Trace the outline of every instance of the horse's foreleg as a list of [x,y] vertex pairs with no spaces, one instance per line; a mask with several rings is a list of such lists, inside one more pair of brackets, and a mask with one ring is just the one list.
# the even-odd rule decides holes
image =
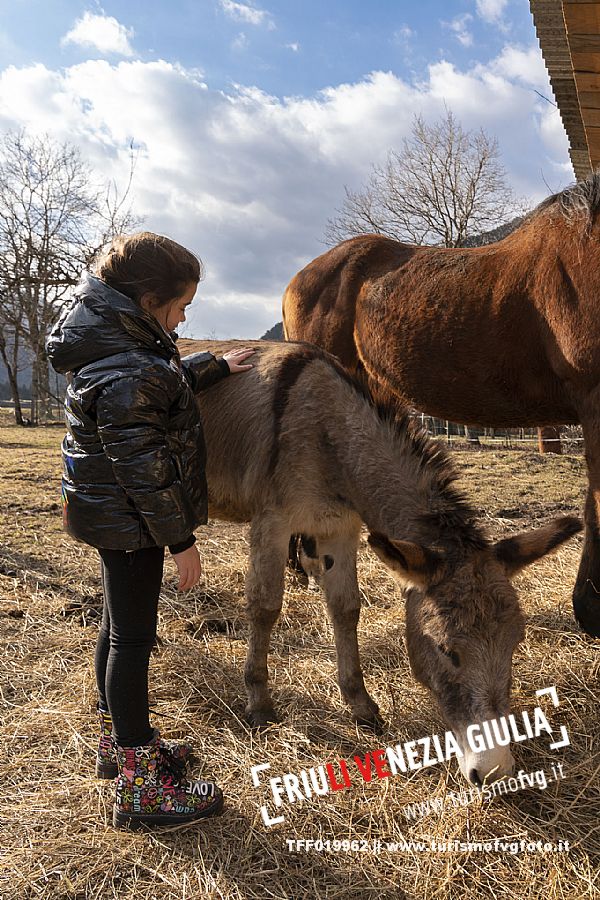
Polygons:
[[354,719],[360,724],[380,731],[382,724],[377,705],[367,692],[360,663],[357,635],[357,629],[360,613],[360,598],[356,570],[357,534],[334,540],[319,539],[319,557],[324,569],[320,581],[325,593],[330,617],[334,628],[339,684],[342,695],[351,707]]
[[585,534],[584,547],[573,594],[573,603],[575,616],[582,629],[594,637],[600,637],[600,396],[593,405],[589,399],[586,404],[586,413],[582,418],[585,452],[589,482],[585,508]]
[[245,682],[247,693],[246,715],[252,725],[261,726],[277,720],[268,687],[267,657],[272,629],[281,611],[284,586],[284,576],[290,533],[281,521],[262,516],[252,521],[250,539],[250,562],[246,582],[247,615],[250,627],[249,642],[245,668]]

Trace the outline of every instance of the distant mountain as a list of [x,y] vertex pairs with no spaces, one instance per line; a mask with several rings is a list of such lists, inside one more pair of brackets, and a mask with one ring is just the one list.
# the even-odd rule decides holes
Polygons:
[[260,340],[271,341],[284,341],[283,326],[282,322],[278,322],[263,335],[261,336]]
[[520,226],[524,220],[524,217],[520,216],[487,232],[472,236],[466,239],[463,245],[465,247],[477,247],[500,241],[506,237]]
[[[0,381],[0,401],[7,401],[12,399],[9,382],[5,381]],[[25,400],[31,400],[31,386],[29,385],[21,386],[19,381],[19,387],[20,399]]]

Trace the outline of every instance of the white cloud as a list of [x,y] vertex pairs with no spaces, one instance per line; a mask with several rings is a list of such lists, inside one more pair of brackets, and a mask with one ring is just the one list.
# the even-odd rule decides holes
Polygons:
[[219,0],[220,5],[223,10],[228,16],[237,21],[242,21],[254,25],[265,25],[270,29],[275,27],[270,13],[265,10],[232,0]]
[[499,56],[494,60],[492,65],[495,71],[512,80],[517,80],[541,91],[547,91],[548,98],[553,97],[549,88],[548,74],[541,54],[536,46],[525,48],[514,45],[506,45]]
[[400,44],[407,44],[417,33],[407,25],[404,24],[394,32],[392,38],[392,42]]
[[476,0],[476,7],[478,15],[483,19],[489,23],[498,23],[501,21],[503,14],[509,0]]
[[550,91],[532,49],[507,46],[494,61],[462,70],[444,61],[432,65],[422,83],[410,83],[389,72],[375,72],[354,83],[333,86],[309,98],[275,98],[254,87],[237,87],[226,92],[209,88],[199,72],[166,62],[90,60],[58,72],[39,65],[0,72],[0,131],[21,127],[76,142],[99,174],[127,180],[129,143],[133,139],[140,148],[133,193],[137,212],[145,218],[144,227],[169,235],[199,253],[208,272],[190,316],[192,335],[257,337],[280,318],[281,292],[294,273],[324,249],[321,240],[326,222],[343,199],[344,185],[357,189],[367,178],[371,163],[383,161],[389,148],[400,146],[418,112],[431,122],[450,108],[466,128],[483,128],[498,136],[504,162],[516,192],[538,201],[547,193],[544,178],[556,190],[571,180],[566,141],[556,109],[539,98],[533,90]]
[[127,28],[121,24],[113,17],[85,12],[83,16],[75,22],[73,27],[61,40],[61,45],[74,44],[84,47],[94,47],[102,53],[112,53],[128,57],[134,56],[134,52],[129,40],[135,35],[133,29]]
[[238,50],[242,50],[246,49],[249,43],[247,36],[244,32],[240,32],[232,42],[231,45],[233,49]]
[[296,53],[299,52],[300,48],[300,44],[297,42],[290,42],[292,43],[287,43],[285,44],[285,48],[289,49]]
[[456,38],[463,46],[467,47],[473,45],[473,36],[468,27],[473,18],[471,14],[468,13],[458,16],[449,22],[445,21],[440,22],[442,26],[451,30],[454,34]]

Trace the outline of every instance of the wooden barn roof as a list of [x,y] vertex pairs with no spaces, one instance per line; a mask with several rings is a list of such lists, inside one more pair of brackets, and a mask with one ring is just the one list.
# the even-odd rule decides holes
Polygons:
[[577,180],[583,179],[593,170],[600,167],[600,3],[595,0],[529,0],[536,30],[554,94],[570,145],[570,155]]

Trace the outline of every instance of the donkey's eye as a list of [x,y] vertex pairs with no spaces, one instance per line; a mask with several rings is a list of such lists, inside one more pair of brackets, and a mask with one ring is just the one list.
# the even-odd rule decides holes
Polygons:
[[438,645],[438,649],[443,655],[449,659],[456,668],[460,667],[460,658],[457,652],[446,648],[442,645]]

